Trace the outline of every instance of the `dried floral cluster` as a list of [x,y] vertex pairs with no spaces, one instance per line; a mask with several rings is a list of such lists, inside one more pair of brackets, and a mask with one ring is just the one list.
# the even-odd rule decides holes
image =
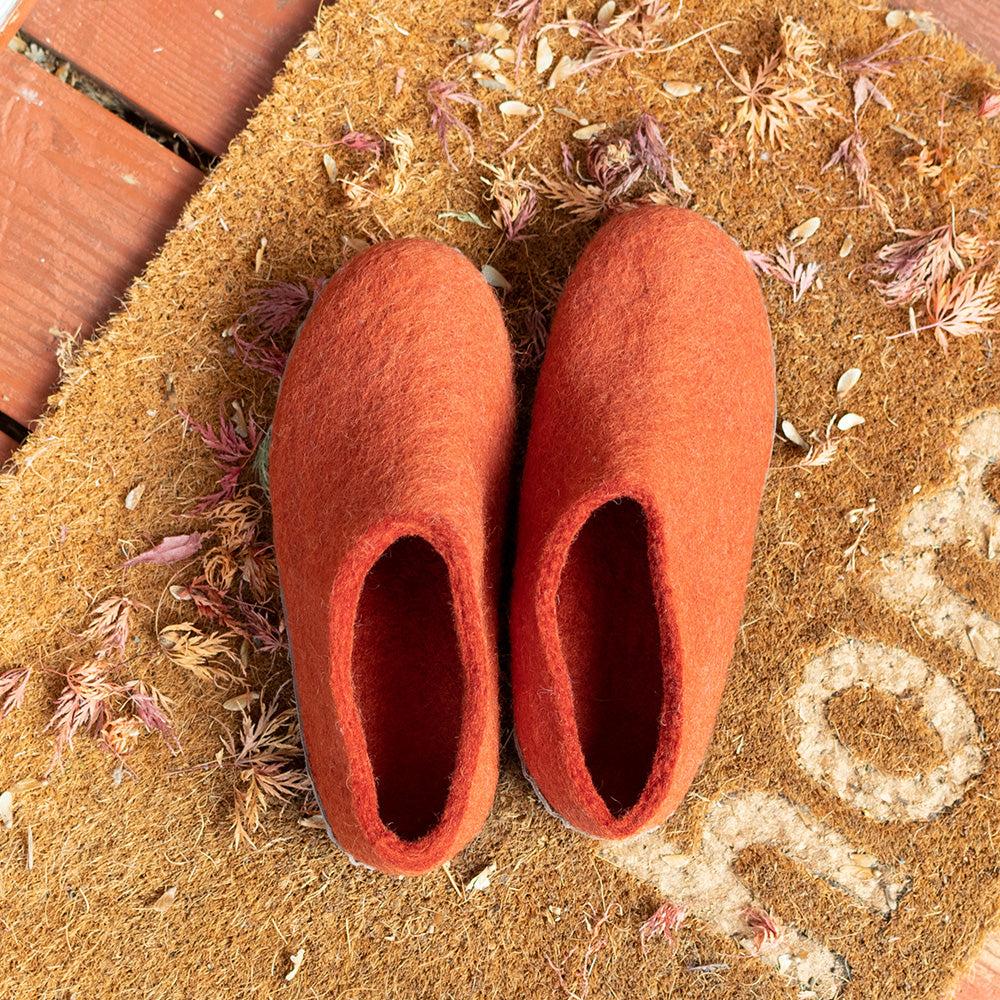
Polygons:
[[[610,129],[603,130],[586,142],[584,164],[577,161],[568,145],[563,144],[563,178],[548,176],[532,167],[539,189],[553,204],[556,210],[567,212],[574,221],[587,221],[643,203],[688,205],[692,193],[683,180],[663,138],[659,121],[650,112],[643,112],[630,130],[623,134]],[[653,180],[652,188],[640,197],[633,197],[635,185],[645,176]]]
[[871,268],[879,277],[872,280],[889,306],[909,307],[911,328],[902,335],[930,330],[947,355],[949,338],[983,334],[990,331],[990,325],[1000,312],[1000,291],[998,287],[998,264],[989,244],[976,233],[957,233],[952,221],[931,230],[901,230],[904,239],[883,246]]
[[758,148],[780,149],[787,148],[794,130],[804,119],[836,114],[826,95],[819,93],[816,60],[824,45],[805,26],[786,17],[781,25],[781,45],[752,75],[744,63],[734,77],[707,34],[706,39],[729,82],[735,87],[738,93],[732,100],[737,110],[734,129],[745,128],[747,149],[752,163],[758,155]]
[[[76,637],[81,645],[90,648],[84,656],[73,659],[61,675],[63,687],[56,699],[48,728],[54,731],[54,752],[48,770],[61,765],[65,751],[71,747],[75,736],[82,731],[94,739],[122,761],[135,749],[142,733],[158,732],[174,754],[181,751],[171,721],[172,702],[151,684],[135,677],[136,661],[141,658],[129,650],[133,611],[138,605],[123,596],[114,596],[104,600],[93,609],[88,627]],[[9,671],[0,677],[0,720],[22,705],[33,671],[30,666]]]

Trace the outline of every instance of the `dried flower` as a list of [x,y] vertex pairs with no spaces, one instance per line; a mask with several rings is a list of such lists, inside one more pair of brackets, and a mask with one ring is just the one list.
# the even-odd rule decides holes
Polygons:
[[858,185],[859,196],[866,207],[875,207],[891,226],[892,220],[886,197],[870,182],[870,165],[865,154],[867,140],[863,140],[857,128],[848,138],[842,141],[833,155],[820,172],[822,173],[839,163],[843,164],[846,171],[854,175]]
[[139,719],[130,715],[123,715],[110,720],[102,728],[99,735],[99,739],[112,754],[119,758],[124,758],[134,751],[143,730],[143,725]]
[[840,72],[847,75],[865,75],[870,77],[889,76],[894,76],[891,67],[906,61],[918,61],[925,64],[929,57],[923,56],[909,56],[892,59],[883,58],[893,49],[915,33],[914,29],[883,44],[873,51],[844,61],[838,67]]
[[948,351],[948,337],[964,337],[993,331],[988,325],[1000,312],[1000,302],[997,298],[997,269],[986,270],[966,270],[935,286],[927,300],[927,311],[930,322],[924,329],[931,329],[946,355]]
[[491,215],[492,220],[510,242],[528,239],[532,235],[522,232],[538,212],[538,202],[535,187],[524,179],[524,170],[515,175],[516,162],[503,162],[502,168],[497,168],[489,164],[484,164],[493,175],[493,179],[481,178],[489,187],[488,198],[496,204]]
[[953,270],[960,270],[965,266],[961,257],[977,255],[981,252],[978,238],[968,234],[956,235],[953,221],[931,230],[899,230],[907,239],[885,245],[878,252],[877,261],[869,268],[887,280],[872,280],[889,306],[908,305],[926,296],[934,286],[940,285]]
[[288,803],[297,795],[304,795],[311,790],[311,782],[306,772],[296,709],[279,709],[276,698],[266,703],[262,696],[255,719],[249,706],[240,710],[241,721],[238,733],[226,733],[221,739],[228,758],[224,764],[238,771],[238,779],[234,787],[234,847],[247,846],[256,849],[249,834],[259,829],[262,815],[273,801]]
[[29,681],[33,672],[32,667],[22,667],[9,670],[0,676],[0,722],[22,705]]
[[784,932],[782,928],[773,915],[757,906],[752,906],[744,910],[743,918],[749,928],[754,934],[754,946],[759,951],[764,947],[774,944],[780,939]]
[[471,129],[457,117],[453,109],[453,105],[473,105],[477,110],[482,108],[481,102],[459,89],[459,85],[452,81],[436,80],[427,88],[427,95],[432,107],[431,123],[436,129],[447,160],[454,170],[458,170],[450,155],[447,135],[449,128],[457,128],[465,137],[470,147],[470,164],[474,155],[474,148]]
[[660,935],[670,944],[676,944],[675,933],[679,928],[686,916],[686,908],[678,907],[667,901],[662,904],[645,922],[640,929],[640,943],[644,954],[648,940]]
[[745,127],[749,155],[753,161],[759,142],[773,149],[786,148],[791,132],[802,118],[836,113],[825,96],[815,93],[816,82],[802,74],[801,69],[784,58],[781,50],[774,53],[756,71],[753,82],[746,66],[741,64],[738,80],[730,72],[707,34],[706,40],[728,79],[740,93],[732,102],[737,105],[736,128]]
[[982,97],[979,108],[977,113],[979,118],[986,119],[997,117],[1000,113],[1000,93],[989,92],[985,92]]
[[189,425],[199,432],[212,454],[217,466],[223,473],[218,482],[218,490],[201,498],[193,509],[193,513],[203,513],[210,510],[220,502],[231,499],[236,492],[240,475],[253,456],[264,434],[264,430],[256,422],[252,412],[246,423],[246,435],[241,435],[236,423],[226,418],[224,404],[219,402],[220,428],[216,433],[210,425],[201,425],[192,420],[188,413],[181,411],[181,415]]
[[793,288],[793,303],[797,303],[814,282],[820,270],[820,265],[815,262],[798,262],[793,250],[782,243],[778,245],[774,255],[760,251],[746,251],[745,256],[757,273],[769,275]]
[[239,665],[239,659],[230,647],[229,642],[237,637],[232,631],[203,633],[193,622],[182,622],[162,628],[158,636],[160,645],[172,663],[190,672],[200,679],[220,688],[228,687],[235,679],[230,671],[216,665],[221,661]]

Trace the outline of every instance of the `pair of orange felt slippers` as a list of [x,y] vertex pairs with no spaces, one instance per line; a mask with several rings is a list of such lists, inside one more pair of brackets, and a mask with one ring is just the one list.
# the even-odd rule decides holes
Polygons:
[[[579,831],[601,838],[625,838],[663,822],[684,797],[709,743],[741,615],[758,511],[773,439],[775,397],[774,360],[766,311],[757,281],[737,245],[712,223],[689,211],[651,206],[629,211],[602,227],[582,255],[558,304],[535,397],[521,491],[510,622],[511,666],[516,734],[526,771],[546,805]],[[398,240],[376,246],[351,261],[330,280],[297,339],[283,380],[273,426],[270,465],[274,534],[304,742],[317,797],[333,837],[353,859],[393,874],[418,874],[448,860],[477,834],[492,804],[498,773],[498,588],[515,416],[511,354],[499,304],[481,274],[457,251],[427,240]]]

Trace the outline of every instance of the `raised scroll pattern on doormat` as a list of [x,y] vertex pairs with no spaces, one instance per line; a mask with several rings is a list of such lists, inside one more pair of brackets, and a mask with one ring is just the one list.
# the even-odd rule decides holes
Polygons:
[[990,410],[977,415],[963,427],[952,453],[956,474],[955,483],[914,502],[901,526],[901,550],[885,557],[875,586],[888,603],[958,649],[1000,671],[1000,623],[982,612],[947,585],[937,571],[937,551],[944,545],[968,545],[985,559],[995,555],[1000,537],[1000,509],[986,491],[983,478],[989,468],[1000,460],[1000,411]]
[[[953,684],[924,661],[900,649],[849,639],[825,650],[806,665],[802,683],[790,705],[801,721],[798,743],[799,760],[804,769],[825,786],[875,820],[904,821],[929,818],[962,798],[965,783],[982,769],[983,755],[975,717],[964,695]],[[895,695],[911,694],[920,698],[925,721],[940,735],[945,761],[927,773],[893,774],[857,757],[836,735],[827,717],[826,708],[832,696],[862,683]]]
[[[807,871],[822,878],[877,913],[888,916],[907,880],[881,863],[866,869],[851,862],[856,850],[843,835],[805,809],[777,795],[758,791],[729,795],[712,804],[705,818],[700,846],[690,857],[657,830],[626,842],[603,846],[601,856],[654,886],[675,906],[680,906],[721,934],[741,940],[747,950],[778,970],[794,984],[811,990],[823,1000],[836,997],[849,976],[848,963],[816,938],[786,924],[780,939],[757,950],[744,914],[756,901],[749,887],[737,876],[733,865],[741,851],[754,844],[774,846]],[[787,915],[775,912],[776,917],[784,923]]]

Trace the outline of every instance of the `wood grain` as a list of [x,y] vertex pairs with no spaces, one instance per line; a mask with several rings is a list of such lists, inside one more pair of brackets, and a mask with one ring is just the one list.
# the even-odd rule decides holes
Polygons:
[[313,22],[320,0],[132,0],[40,0],[24,25],[24,32],[86,71],[150,116],[184,135],[199,146],[217,154],[224,153],[231,139],[245,126],[251,110],[271,88],[271,81],[287,54]]
[[996,65],[1000,65],[1000,0],[922,0],[918,5],[909,0],[889,0],[889,7],[900,9],[917,9],[931,13],[947,31],[958,37],[972,50]]
[[132,278],[140,272],[203,178],[200,171],[9,48],[0,52],[0,359],[0,411],[26,426],[40,413],[58,376],[52,327],[88,334],[113,311]]

